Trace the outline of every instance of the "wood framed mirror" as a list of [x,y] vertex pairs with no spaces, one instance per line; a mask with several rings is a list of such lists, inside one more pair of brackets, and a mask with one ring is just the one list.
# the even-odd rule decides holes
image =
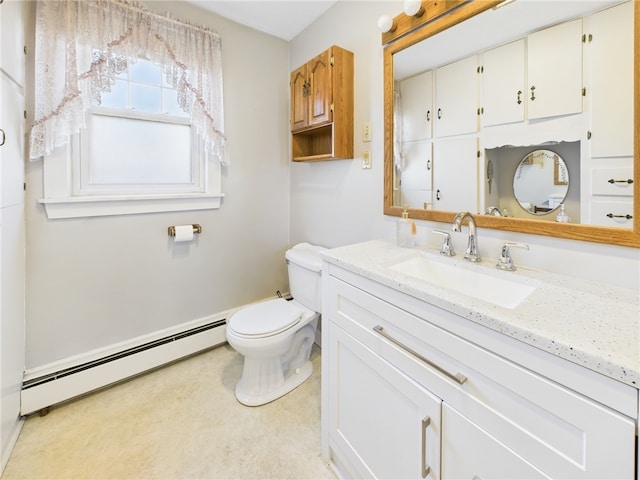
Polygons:
[[[400,14],[394,20],[396,29],[383,35],[384,89],[384,215],[401,216],[403,204],[397,199],[396,162],[393,157],[400,147],[394,135],[396,110],[397,82],[394,70],[394,55],[404,55],[420,43],[446,37],[430,50],[435,54],[449,54],[449,58],[435,58],[426,63],[425,70],[448,64],[464,57],[476,55],[518,39],[516,34],[507,32],[493,40],[486,40],[490,33],[477,37],[465,37],[465,25],[482,22],[483,15],[499,12],[505,15],[519,2],[478,0],[464,1],[444,1],[431,0],[421,2],[425,13],[419,18]],[[528,218],[482,214],[489,205],[479,200],[486,197],[489,185],[495,188],[495,181],[502,173],[500,164],[487,157],[485,146],[499,146],[507,137],[503,132],[501,141],[483,139],[480,133],[483,129],[481,120],[477,120],[477,154],[480,161],[469,168],[477,170],[477,205],[462,208],[471,211],[479,227],[640,248],[640,162],[639,157],[640,129],[638,122],[640,107],[639,83],[640,73],[640,9],[634,0],[628,2],[616,1],[590,2],[562,2],[566,4],[583,4],[583,11],[574,14],[568,13],[562,20],[546,19],[545,23],[521,31],[521,39],[539,30],[575,19],[583,19],[594,13],[622,3],[630,3],[633,10],[632,57],[632,99],[628,99],[633,106],[630,140],[632,157],[626,157],[632,169],[629,178],[623,179],[628,190],[632,192],[632,200],[628,200],[631,213],[626,215],[626,226],[622,227],[580,223],[558,223],[554,216],[539,216]],[[578,141],[582,146],[576,161],[588,165],[590,132],[584,131],[578,134],[561,135],[557,138],[543,133],[531,135],[537,141],[519,140],[514,145],[529,146],[532,151],[542,146],[567,141]],[[432,202],[425,201],[423,205],[410,205],[409,214],[411,218],[449,223],[460,209],[456,207],[439,209],[433,206],[439,193],[433,185]],[[572,177],[581,180],[583,189],[589,189],[590,176],[585,171],[571,173]],[[586,114],[585,110],[573,115],[561,115],[560,123]],[[521,24],[522,16],[510,23]],[[588,100],[584,100],[586,109],[591,108]],[[513,171],[502,176],[513,178]],[[524,124],[543,123],[524,120]],[[507,125],[504,130],[508,133],[512,127]],[[437,164],[429,163],[429,167],[437,168]],[[436,108],[429,115],[438,115]],[[491,178],[486,178],[487,172],[491,172]],[[583,125],[591,125],[586,119]],[[448,48],[442,48],[443,41]],[[528,2],[541,4],[545,2]],[[547,76],[553,77],[556,72]]]

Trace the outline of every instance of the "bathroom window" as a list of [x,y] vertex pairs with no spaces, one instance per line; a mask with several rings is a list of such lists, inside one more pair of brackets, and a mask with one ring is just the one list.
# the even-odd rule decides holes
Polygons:
[[117,76],[110,92],[101,94],[100,106],[94,106],[88,111],[86,128],[81,130],[79,137],[80,149],[75,164],[78,180],[74,186],[74,195],[114,194],[121,193],[138,195],[151,194],[204,193],[205,189],[202,179],[205,157],[198,135],[192,128],[188,115],[180,108],[177,100],[178,92],[163,79],[163,67],[144,59],[138,59]]
[[44,196],[40,201],[50,218],[63,218],[219,208],[222,200],[221,171],[228,163],[225,145],[222,85],[221,39],[216,32],[147,11],[144,7],[112,0],[97,2],[43,2],[38,5],[36,24],[36,66],[35,119],[30,136],[30,158],[43,160]]

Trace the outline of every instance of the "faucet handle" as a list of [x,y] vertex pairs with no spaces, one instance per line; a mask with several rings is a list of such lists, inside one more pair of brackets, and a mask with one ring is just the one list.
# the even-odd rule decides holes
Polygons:
[[523,248],[529,251],[529,245],[527,244],[516,242],[505,242],[502,247],[501,252],[496,268],[507,271],[515,271],[516,269],[511,257],[509,248],[512,247]]
[[455,251],[453,246],[451,242],[451,237],[450,233],[445,231],[439,230],[433,230],[432,233],[438,234],[444,236],[444,238],[440,253],[442,255],[451,257],[455,255]]

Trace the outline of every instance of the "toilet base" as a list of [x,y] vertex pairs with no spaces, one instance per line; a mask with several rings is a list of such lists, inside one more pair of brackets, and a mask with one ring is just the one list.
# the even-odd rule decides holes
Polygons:
[[236,385],[235,393],[237,400],[241,403],[248,406],[257,406],[265,404],[275,400],[295,389],[310,377],[313,371],[313,364],[308,360],[297,368],[290,372],[286,379],[283,380],[282,384],[273,389],[263,394],[255,395],[250,394],[245,390],[245,386],[242,380]]

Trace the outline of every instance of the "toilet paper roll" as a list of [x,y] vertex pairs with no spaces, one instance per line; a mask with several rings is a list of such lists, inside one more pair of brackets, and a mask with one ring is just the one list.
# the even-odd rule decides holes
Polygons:
[[192,225],[182,225],[178,226],[175,226],[175,233],[174,242],[178,243],[179,242],[187,242],[193,240],[194,234]]

